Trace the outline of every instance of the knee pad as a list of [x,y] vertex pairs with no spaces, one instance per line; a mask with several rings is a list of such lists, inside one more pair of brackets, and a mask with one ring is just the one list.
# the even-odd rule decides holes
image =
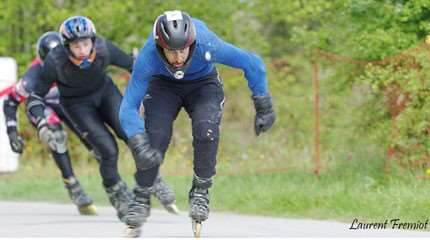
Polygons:
[[196,140],[200,141],[209,142],[213,142],[218,140],[219,138],[219,124],[212,120],[201,120],[194,124],[193,125],[193,136]]
[[55,112],[54,110],[49,107],[46,107],[44,112],[48,123],[49,124],[57,125],[61,123],[61,121],[58,116]]
[[55,152],[61,154],[65,153],[67,150],[67,134],[63,129],[59,129],[54,131],[53,132],[53,138],[47,143],[50,149]]

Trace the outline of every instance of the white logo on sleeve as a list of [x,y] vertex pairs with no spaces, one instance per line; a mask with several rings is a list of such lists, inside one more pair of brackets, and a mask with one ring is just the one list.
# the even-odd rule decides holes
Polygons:
[[208,51],[206,51],[205,54],[205,59],[208,61],[212,60],[211,59],[211,53]]
[[167,21],[182,20],[182,15],[181,11],[175,10],[173,11],[166,11],[165,13],[167,20]]

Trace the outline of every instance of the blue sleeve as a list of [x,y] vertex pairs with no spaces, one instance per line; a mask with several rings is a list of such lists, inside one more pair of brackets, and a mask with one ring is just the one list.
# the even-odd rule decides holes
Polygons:
[[226,65],[236,68],[242,69],[248,82],[248,86],[252,92],[254,96],[264,95],[268,93],[268,87],[266,75],[266,71],[265,66],[263,61],[260,57],[255,54],[241,49],[229,43],[225,42],[213,34],[215,46],[214,52],[212,54],[212,61],[216,63],[220,63]]
[[134,65],[132,75],[127,87],[120,107],[119,116],[121,126],[129,139],[137,134],[145,132],[145,126],[144,119],[140,115],[139,111],[141,104],[146,92],[151,74],[150,68],[148,60],[147,48],[144,47],[140,52]]

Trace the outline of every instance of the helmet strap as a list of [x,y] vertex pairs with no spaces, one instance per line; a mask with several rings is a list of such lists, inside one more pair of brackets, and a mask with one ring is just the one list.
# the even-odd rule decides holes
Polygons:
[[96,51],[94,47],[89,56],[90,57],[85,58],[82,60],[78,59],[74,57],[70,50],[68,50],[70,54],[69,53],[69,58],[71,62],[79,67],[79,68],[84,69],[88,69],[91,65],[92,62],[94,62],[96,55]]

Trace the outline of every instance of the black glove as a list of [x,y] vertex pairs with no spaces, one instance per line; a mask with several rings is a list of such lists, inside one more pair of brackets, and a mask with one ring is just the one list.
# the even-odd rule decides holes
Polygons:
[[24,148],[24,144],[22,139],[20,135],[18,133],[16,129],[12,130],[9,130],[8,128],[8,133],[10,145],[13,152],[20,154],[22,153]]
[[135,162],[137,168],[143,170],[149,169],[157,166],[161,164],[163,159],[161,153],[157,150],[151,147],[149,139],[147,133],[140,133],[133,137],[128,140],[128,145],[133,155]]
[[266,131],[272,126],[276,119],[276,115],[273,110],[271,96],[269,95],[266,95],[262,96],[253,96],[252,99],[253,99],[256,112],[255,121],[255,132],[257,136],[261,133]]

